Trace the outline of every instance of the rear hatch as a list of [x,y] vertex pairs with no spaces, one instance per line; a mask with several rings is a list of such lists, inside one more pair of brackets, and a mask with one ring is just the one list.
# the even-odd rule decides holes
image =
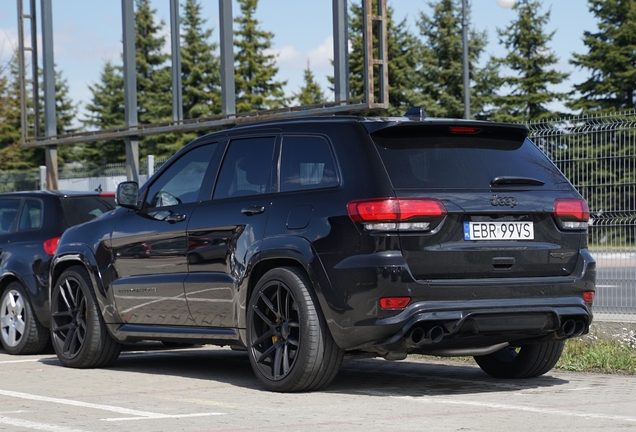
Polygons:
[[[578,258],[578,251],[587,243],[587,205],[569,182],[554,165],[528,138],[525,126],[478,122],[449,121],[404,122],[375,131],[371,135],[388,174],[404,217],[397,226],[402,251],[414,276],[421,280],[467,278],[494,278],[562,276],[571,274]],[[441,210],[430,213],[404,212],[422,202],[434,204],[441,201]],[[382,224],[370,228],[382,230]]]

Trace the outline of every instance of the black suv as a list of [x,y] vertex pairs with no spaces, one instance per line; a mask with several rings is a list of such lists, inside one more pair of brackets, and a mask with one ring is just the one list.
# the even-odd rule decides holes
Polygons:
[[0,343],[9,354],[33,354],[41,351],[49,341],[49,276],[50,264],[61,235],[69,227],[94,219],[115,208],[114,194],[100,194],[92,192],[67,192],[33,191],[0,194]]
[[381,356],[392,361],[403,359],[410,353],[450,356],[474,356],[481,369],[494,376],[507,378],[539,376],[552,368],[561,355],[565,339],[588,332],[595,286],[595,262],[587,250],[588,205],[563,175],[528,138],[526,126],[454,119],[334,117],[283,120],[243,126],[201,137],[180,150],[140,190],[134,182],[120,183],[116,198],[121,208],[85,225],[69,229],[61,239],[51,271],[52,343],[63,365],[81,368],[111,365],[119,355],[121,343],[145,340],[223,345],[246,350],[258,379],[271,391],[317,390],[332,381],[344,356]]

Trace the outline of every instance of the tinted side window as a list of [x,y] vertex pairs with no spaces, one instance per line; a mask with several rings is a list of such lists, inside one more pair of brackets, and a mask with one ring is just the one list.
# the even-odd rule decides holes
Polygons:
[[100,216],[104,213],[114,209],[115,207],[114,199],[94,196],[96,197],[73,197],[65,198],[62,202],[65,215],[68,221],[71,226],[87,222]]
[[156,179],[150,187],[146,196],[145,207],[162,207],[194,202],[198,199],[199,192],[205,175],[217,144],[213,143],[195,148],[184,154]]
[[261,194],[270,192],[271,164],[275,141],[274,137],[238,139],[231,142],[222,164],[214,195],[214,199]]
[[2,199],[0,202],[0,234],[3,233],[9,232],[13,226],[17,215],[17,211],[21,201],[20,199]]
[[284,136],[282,144],[281,175],[281,192],[321,188],[333,186],[338,184],[333,156],[328,142],[323,137],[299,136]]
[[18,229],[19,231],[23,231],[41,228],[42,220],[42,203],[38,200],[33,200],[27,199],[22,209]]

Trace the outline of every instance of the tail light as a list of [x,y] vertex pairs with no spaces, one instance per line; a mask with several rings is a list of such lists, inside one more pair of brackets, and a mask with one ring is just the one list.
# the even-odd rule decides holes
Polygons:
[[44,241],[43,246],[44,250],[47,255],[54,255],[58,245],[60,238],[61,237],[55,237]]
[[404,309],[409,303],[412,297],[384,297],[379,299],[380,307],[384,310],[393,310],[398,309],[396,310]]
[[589,209],[585,200],[581,198],[561,198],[554,201],[554,215],[560,227],[567,230],[577,230],[586,229],[588,225],[589,215]]
[[393,231],[397,230],[410,231],[428,231],[432,229],[433,225],[446,215],[447,211],[444,205],[440,200],[427,198],[423,199],[410,198],[408,199],[387,198],[383,199],[356,200],[351,202],[347,205],[348,215],[354,222],[362,223],[366,230]]

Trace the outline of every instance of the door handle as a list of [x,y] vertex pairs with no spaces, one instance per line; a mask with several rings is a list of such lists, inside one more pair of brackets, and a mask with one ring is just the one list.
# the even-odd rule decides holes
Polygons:
[[243,208],[240,213],[250,216],[262,213],[266,210],[264,206],[259,206],[256,205],[245,208]]
[[183,221],[186,219],[186,215],[172,213],[167,216],[166,216],[164,220],[172,224]]

